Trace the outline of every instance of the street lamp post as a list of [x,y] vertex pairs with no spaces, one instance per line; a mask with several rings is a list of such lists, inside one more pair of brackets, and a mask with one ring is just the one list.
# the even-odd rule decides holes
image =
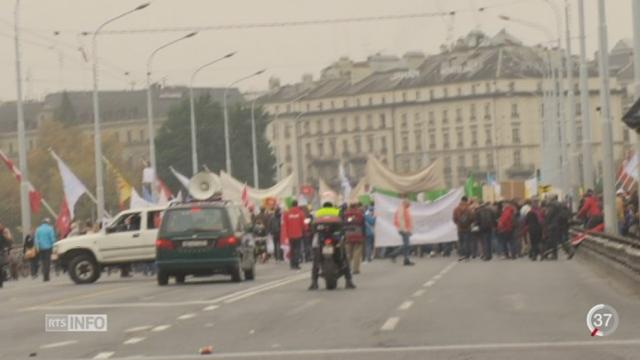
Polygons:
[[618,230],[615,203],[615,172],[614,168],[612,123],[610,111],[610,95],[608,51],[608,36],[605,1],[598,0],[599,20],[599,66],[601,85],[600,91],[601,109],[602,133],[602,142],[603,186],[605,229],[609,234],[617,234]]
[[181,41],[197,35],[197,32],[193,32],[164,44],[153,51],[149,56],[147,62],[147,71],[146,75],[147,91],[147,104],[148,126],[149,148],[150,163],[155,175],[156,169],[155,139],[154,117],[153,110],[153,101],[151,79],[153,59],[157,53],[166,48]]
[[248,79],[259,75],[265,72],[265,70],[261,70],[257,72],[239,79],[233,82],[228,86],[225,89],[223,97],[224,123],[225,148],[226,170],[228,175],[232,176],[232,168],[230,152],[229,124],[227,100],[228,90],[237,84],[243,81]]
[[195,106],[193,85],[196,77],[199,72],[207,67],[212,65],[224,59],[232,57],[236,52],[232,52],[222,57],[218,58],[203,65],[196,69],[193,73],[190,79],[189,91],[190,99],[190,116],[191,138],[192,172],[194,176],[198,171],[197,145],[196,126]]
[[258,168],[257,149],[256,130],[255,111],[255,107],[258,96],[252,101],[251,112],[251,119],[252,141],[252,145],[253,165],[254,187],[259,189],[259,177]]
[[93,99],[94,121],[94,137],[95,157],[96,179],[97,211],[97,218],[99,222],[103,221],[105,206],[103,175],[102,154],[101,137],[99,100],[98,89],[99,90],[97,37],[102,29],[109,24],[130,14],[148,7],[151,3],[145,3],[133,9],[119,15],[111,18],[100,25],[93,34],[92,41],[93,73]]
[[576,118],[575,90],[573,74],[573,59],[571,49],[570,14],[570,5],[568,0],[565,0],[565,15],[566,37],[566,63],[568,87],[568,109],[566,119],[569,123],[571,137],[571,141],[568,158],[570,170],[570,183],[572,206],[573,210],[577,208],[579,204],[578,200],[579,192],[580,173],[578,159],[578,142]]
[[14,12],[15,40],[15,59],[16,81],[16,87],[17,97],[16,102],[18,139],[19,149],[19,165],[21,173],[20,184],[21,228],[22,226],[22,238],[31,231],[31,215],[29,201],[29,191],[28,172],[26,148],[26,132],[25,127],[23,105],[22,82],[20,44],[20,28],[19,24],[20,16],[20,0],[16,0]]
[[587,189],[593,189],[594,185],[593,165],[592,154],[592,139],[590,111],[590,100],[588,80],[588,66],[586,56],[586,42],[585,27],[584,0],[579,0],[578,7],[579,7],[580,49],[580,93],[581,111],[583,135],[582,139],[583,165],[583,173],[584,187]]

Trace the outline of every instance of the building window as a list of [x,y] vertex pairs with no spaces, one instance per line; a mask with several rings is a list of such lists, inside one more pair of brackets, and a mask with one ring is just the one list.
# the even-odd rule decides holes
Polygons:
[[458,160],[457,158],[458,166],[458,172],[460,177],[462,177],[466,176],[465,172],[466,168],[466,158],[464,154],[460,154],[462,155],[458,155]]
[[349,106],[348,101],[349,100],[345,99],[343,101],[343,108],[348,108]]
[[406,129],[407,127],[407,117],[406,113],[403,113],[401,116],[401,127],[402,129]]
[[491,118],[491,107],[490,103],[485,103],[484,106],[484,119],[486,120],[490,120]]
[[486,155],[486,160],[487,166],[489,169],[493,169],[494,167],[494,160],[493,153],[489,152],[487,152]]
[[409,148],[409,143],[408,132],[404,132],[402,135],[401,142],[402,142],[401,149],[402,147],[402,152],[408,152]]
[[310,110],[310,103],[306,103],[306,111],[309,112]]
[[330,133],[334,133],[335,131],[335,122],[334,118],[330,118],[329,121],[329,131]]
[[437,145],[436,142],[436,134],[433,132],[432,131],[429,135],[429,149],[435,149]]
[[434,90],[432,89],[430,89],[429,92],[429,99],[432,100],[435,98],[434,94]]
[[428,114],[428,122],[429,126],[435,126],[435,115],[433,111],[430,111]]
[[331,157],[336,155],[336,140],[335,138],[331,138],[330,140],[329,138],[329,149]]
[[456,121],[457,123],[461,123],[462,121],[462,110],[461,108],[457,108],[456,111]]
[[491,85],[488,81],[486,84],[485,82],[485,93],[490,93],[491,91]]
[[457,89],[457,94],[458,96],[462,96],[462,89],[463,88],[459,87]]
[[472,166],[477,169],[478,168],[480,167],[480,155],[477,153],[473,153],[472,158]]
[[485,127],[485,145],[492,145],[492,138],[493,136],[491,127]]
[[374,98],[370,97],[369,96],[368,101],[369,106],[372,106],[373,104],[373,99]]
[[373,129],[373,119],[371,114],[367,114],[366,117],[366,124],[367,130],[369,130]]
[[476,104],[471,104],[470,107],[470,119],[471,121],[475,121],[476,119]]
[[474,127],[471,131],[471,146],[476,147],[474,146],[478,146],[477,135],[477,131]]
[[143,142],[145,141],[145,132],[142,128],[140,131],[139,129],[139,133],[140,141]]
[[422,133],[419,129],[414,132],[415,136],[415,145],[416,151],[421,151],[422,149]]
[[361,106],[360,99],[361,98],[356,98],[356,107],[360,107]]
[[379,116],[379,128],[381,129],[385,128],[386,124],[386,115],[383,113],[382,112]]
[[537,82],[537,90],[538,92],[542,92],[543,90],[543,86],[542,82]]
[[369,135],[368,137],[367,135],[367,140],[368,152],[373,153],[374,149],[374,139],[373,135]]
[[343,117],[341,120],[341,131],[343,132],[348,132],[347,125],[348,122],[346,117]]
[[358,115],[356,115],[354,119],[354,130],[359,131],[360,129],[360,116]]
[[286,145],[285,150],[285,161],[291,161],[291,147],[290,145]]
[[582,114],[582,110],[581,103],[579,102],[577,102],[575,106],[576,106],[575,109],[576,113],[575,111],[576,116],[581,116]]
[[476,84],[472,84],[471,87],[471,95],[475,95],[476,93]]
[[386,139],[386,137],[381,137],[381,149],[386,152],[387,148]]
[[417,90],[415,94],[416,100],[416,101],[420,100],[421,94],[419,90]]
[[408,93],[404,92],[402,94],[402,102],[406,102],[407,100],[407,94]]
[[343,152],[348,154],[349,152],[349,144],[348,139],[343,139],[342,145],[343,149]]
[[582,143],[583,139],[583,130],[582,126],[578,126],[576,129],[577,133],[577,141],[580,143]]
[[290,125],[285,125],[284,133],[284,137],[285,139],[289,139],[291,135],[291,129]]
[[275,105],[275,113],[276,115],[279,114],[279,105]]
[[354,140],[355,148],[355,152],[358,154],[362,152],[361,136],[356,136]]
[[330,102],[331,109],[335,109],[335,103],[332,99]]
[[444,132],[443,135],[443,149],[449,149],[450,147],[449,137],[449,133],[448,132]]
[[464,135],[462,130],[458,130],[456,131],[457,139],[457,148],[463,148],[464,146]]
[[509,92],[514,92],[515,90],[515,84],[512,80],[512,82],[509,82]]
[[319,102],[318,103],[318,110],[322,111],[323,109],[323,102],[321,101]]
[[517,103],[513,103],[512,105],[511,103],[511,118],[514,119],[518,119],[519,117],[518,105]]
[[320,139],[317,143],[317,148],[319,157],[320,156],[324,156],[324,142],[321,140]]
[[286,108],[286,112],[289,113],[291,112],[291,104],[287,104]]
[[448,97],[448,89],[445,87],[443,90],[443,97],[446,98]]
[[448,110],[443,110],[442,113],[442,123],[444,124],[448,124]]
[[417,111],[414,115],[414,128],[421,128],[422,124],[421,119],[421,114],[418,112]]
[[128,130],[127,133],[127,143],[130,144],[132,143],[132,135],[131,130]]
[[386,97],[384,96],[381,97],[381,102],[382,104],[386,104]]
[[312,143],[306,143],[305,145],[306,151],[306,155],[310,157],[312,155],[311,144]]
[[520,128],[518,127],[513,127],[512,130],[512,143],[515,144],[519,144],[521,143],[520,132]]
[[513,157],[514,165],[515,167],[519,167],[522,165],[521,152],[520,150],[515,150],[513,153]]
[[303,124],[303,134],[305,135],[309,135],[310,131],[310,128],[309,121],[305,121]]

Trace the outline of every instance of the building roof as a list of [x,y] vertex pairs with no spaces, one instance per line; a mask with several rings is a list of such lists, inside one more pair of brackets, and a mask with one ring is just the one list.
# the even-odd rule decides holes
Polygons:
[[[474,33],[468,36],[480,41],[460,41],[452,50],[448,50],[436,55],[428,56],[416,70],[406,69],[388,69],[384,71],[375,71],[364,79],[354,82],[347,76],[338,78],[317,80],[310,85],[303,86],[301,83],[282,86],[261,99],[265,102],[287,102],[297,98],[312,99],[327,98],[406,89],[452,83],[500,79],[543,78],[546,62],[546,48],[524,46],[520,41],[503,30],[491,38],[481,36],[482,34]],[[578,75],[578,62],[574,61],[574,73]],[[595,67],[589,71],[595,73]]]

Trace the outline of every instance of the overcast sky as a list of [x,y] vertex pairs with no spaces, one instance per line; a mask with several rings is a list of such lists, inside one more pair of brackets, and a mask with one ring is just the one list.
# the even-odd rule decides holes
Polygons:
[[[437,53],[439,46],[450,38],[455,39],[477,28],[491,35],[504,28],[528,44],[547,42],[547,35],[522,24],[502,21],[497,16],[501,14],[537,23],[555,32],[555,14],[543,0],[155,0],[150,7],[121,19],[109,26],[110,30],[151,29],[326,19],[449,11],[458,10],[455,16],[410,19],[342,24],[215,31],[202,31],[195,37],[168,48],[157,55],[153,73],[156,80],[162,79],[167,85],[186,84],[194,68],[231,51],[238,51],[237,56],[202,72],[195,84],[199,86],[225,86],[234,80],[263,68],[268,68],[267,74],[242,84],[242,90],[266,90],[268,77],[277,76],[285,83],[297,81],[303,73],[313,73],[316,78],[320,70],[342,55],[358,61],[375,52],[402,55],[405,51],[419,50],[429,54]],[[91,55],[90,39],[77,34],[83,30],[93,31],[101,22],[145,2],[132,0],[21,0],[24,41],[22,49],[25,94],[30,99],[41,98],[44,94],[62,89],[81,90],[91,89],[91,71],[78,48],[83,48],[87,57]],[[99,50],[103,65],[100,73],[101,89],[143,88],[147,56],[157,47],[187,33],[186,31],[119,35],[107,34],[99,37]],[[0,100],[11,100],[15,98],[14,50],[12,36],[14,0],[0,0],[0,96]],[[631,0],[607,0],[610,48],[620,39],[632,37]],[[597,48],[597,0],[585,0],[586,6],[588,55],[592,57]],[[572,35],[578,35],[577,0],[572,0]],[[578,41],[573,41],[573,52],[578,53]],[[470,11],[487,6],[485,12]],[[561,6],[564,0],[552,0]]]

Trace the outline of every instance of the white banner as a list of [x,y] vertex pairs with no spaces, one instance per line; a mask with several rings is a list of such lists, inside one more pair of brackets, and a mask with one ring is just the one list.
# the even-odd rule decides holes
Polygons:
[[[452,220],[453,212],[464,194],[464,190],[461,188],[451,191],[437,201],[427,204],[412,202],[410,209],[411,218],[413,223],[413,233],[410,240],[412,245],[421,244],[431,244],[457,241],[457,229]],[[375,239],[376,247],[398,246],[402,244],[401,238],[393,222],[394,214],[401,203],[401,199],[388,196],[378,193],[374,193],[376,214],[375,233]]]

